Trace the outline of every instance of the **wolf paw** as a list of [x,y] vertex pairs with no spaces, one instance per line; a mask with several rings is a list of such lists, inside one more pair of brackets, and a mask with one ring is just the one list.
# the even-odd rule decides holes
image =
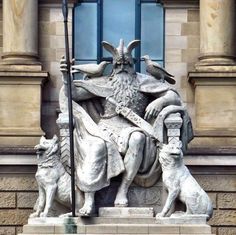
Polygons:
[[29,217],[30,218],[34,218],[39,217],[39,213],[37,212],[33,212],[35,213],[31,213]]

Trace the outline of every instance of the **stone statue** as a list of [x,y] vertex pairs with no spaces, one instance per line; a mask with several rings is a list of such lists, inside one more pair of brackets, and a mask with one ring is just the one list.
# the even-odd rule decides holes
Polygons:
[[159,156],[159,161],[160,161],[163,173],[162,176],[164,185],[165,185],[168,191],[168,196],[162,211],[156,215],[156,218],[163,217],[167,216],[167,212],[168,213],[176,198],[179,198],[186,206],[186,211],[185,215],[207,215],[208,219],[212,216],[213,210],[212,204],[210,199],[206,193],[192,176],[186,166],[184,165],[183,160],[182,144],[180,140],[174,143],[164,144],[161,148]]
[[[71,204],[71,189],[70,176],[65,170],[60,160],[59,151],[59,144],[58,137],[54,135],[53,139],[47,139],[42,136],[39,144],[35,146],[36,152],[37,150],[38,168],[36,174],[36,178],[39,188],[39,196],[36,205],[36,211],[30,215],[30,218],[37,217],[47,217],[50,209],[51,209],[54,200],[56,200],[60,203],[65,205],[70,208]],[[81,192],[77,189],[76,198],[76,207],[80,208],[83,203],[83,196]]]
[[[94,207],[94,196],[95,192],[109,185],[112,177],[122,174],[122,179],[115,200],[114,205],[118,207],[124,207],[128,206],[128,201],[127,194],[129,187],[133,181],[137,184],[146,187],[153,185],[159,178],[161,171],[159,161],[159,143],[168,143],[167,135],[167,131],[164,125],[165,118],[172,113],[180,112],[183,120],[183,124],[180,138],[183,143],[183,150],[185,150],[188,142],[192,139],[192,130],[190,118],[184,108],[178,93],[166,83],[161,81],[150,75],[136,73],[134,69],[134,62],[132,56],[132,50],[139,45],[140,41],[136,40],[129,43],[127,47],[124,44],[122,38],[117,48],[107,42],[102,42],[103,47],[113,56],[113,69],[111,74],[107,76],[92,77],[88,80],[81,80],[73,81],[72,88],[74,127],[75,153],[76,163],[76,181],[79,188],[85,195],[85,202],[83,206],[79,211],[81,215],[90,215]],[[63,58],[60,66],[64,83],[60,95],[60,106],[62,114],[67,112],[66,65],[65,59]],[[76,65],[72,65],[72,70],[76,69]],[[60,116],[58,122],[60,124]]]

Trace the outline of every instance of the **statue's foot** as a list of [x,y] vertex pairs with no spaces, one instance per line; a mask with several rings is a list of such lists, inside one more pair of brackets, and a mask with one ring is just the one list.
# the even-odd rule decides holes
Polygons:
[[164,213],[157,213],[156,215],[156,219],[160,218],[165,217]]
[[123,192],[118,192],[114,203],[115,207],[126,207],[128,206],[128,202],[127,193]]
[[79,210],[79,216],[91,216],[93,212],[93,204],[87,203],[85,203],[83,207]]

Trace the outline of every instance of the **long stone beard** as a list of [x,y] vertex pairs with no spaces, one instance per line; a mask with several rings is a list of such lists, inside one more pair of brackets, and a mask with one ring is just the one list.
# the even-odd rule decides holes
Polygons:
[[113,91],[113,98],[117,101],[115,102],[121,103],[127,107],[132,107],[132,105],[135,105],[135,97],[137,96],[138,90],[138,83],[136,79],[136,76],[133,76],[127,73],[119,73],[114,76],[114,79],[112,83]]

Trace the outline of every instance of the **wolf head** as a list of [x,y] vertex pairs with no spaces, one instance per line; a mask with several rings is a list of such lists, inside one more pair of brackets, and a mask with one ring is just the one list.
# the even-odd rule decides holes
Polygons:
[[179,157],[181,158],[183,157],[182,146],[182,142],[180,141],[177,142],[172,144],[173,143],[166,144],[162,144],[160,147],[160,157],[162,158],[166,158],[170,157],[179,158]]
[[59,148],[59,143],[58,138],[55,134],[54,137],[51,139],[46,139],[43,135],[40,139],[40,143],[39,144],[35,146],[35,148],[38,158],[42,157],[47,158],[52,155],[58,152]]

